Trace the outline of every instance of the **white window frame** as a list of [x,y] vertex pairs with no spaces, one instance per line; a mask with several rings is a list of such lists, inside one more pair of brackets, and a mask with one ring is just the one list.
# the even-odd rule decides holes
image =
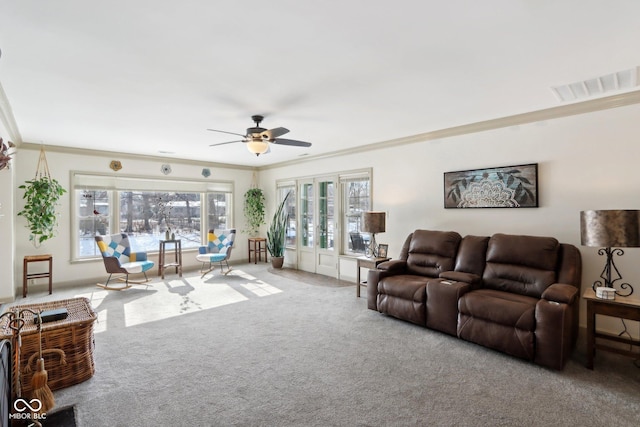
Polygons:
[[[104,174],[80,171],[71,171],[71,189],[70,193],[71,213],[71,233],[70,258],[72,262],[95,260],[100,256],[80,257],[78,253],[79,235],[79,226],[77,190],[107,190],[110,194],[110,234],[119,233],[119,219],[120,209],[119,192],[126,191],[170,192],[187,193],[200,193],[201,206],[200,215],[201,227],[200,231],[202,244],[206,244],[207,229],[208,225],[207,200],[209,193],[229,193],[228,199],[231,205],[227,207],[228,226],[233,227],[233,213],[234,185],[233,181],[217,181],[193,179],[175,179],[130,175],[122,175]],[[152,253],[158,251],[147,251]]]

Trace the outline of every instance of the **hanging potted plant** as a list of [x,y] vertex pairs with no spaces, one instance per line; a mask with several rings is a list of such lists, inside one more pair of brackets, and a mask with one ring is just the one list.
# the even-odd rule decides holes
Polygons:
[[25,206],[17,215],[22,216],[27,220],[30,233],[29,239],[35,247],[39,247],[43,242],[54,237],[58,217],[56,211],[59,199],[66,191],[57,180],[51,178],[46,161],[44,150],[41,148],[39,160],[35,178],[18,187],[24,190],[23,198],[25,201]]
[[284,261],[284,253],[286,245],[286,233],[288,222],[288,214],[285,209],[285,205],[289,196],[292,193],[289,192],[280,204],[274,215],[271,223],[267,232],[267,249],[271,256],[272,267],[277,268],[282,268]]
[[250,188],[244,195],[244,213],[248,228],[245,231],[251,236],[255,236],[258,234],[260,226],[265,223],[265,199],[262,190],[258,188]]

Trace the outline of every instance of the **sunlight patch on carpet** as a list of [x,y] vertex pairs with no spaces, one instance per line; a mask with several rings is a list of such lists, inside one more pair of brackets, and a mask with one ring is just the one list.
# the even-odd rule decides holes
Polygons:
[[204,279],[198,276],[188,277],[177,277],[158,282],[154,281],[144,286],[140,286],[121,291],[113,291],[99,290],[77,295],[79,297],[88,297],[96,312],[98,320],[94,325],[94,333],[104,332],[111,327],[128,327],[231,304],[249,300],[252,296],[263,297],[281,293],[282,290],[240,270],[234,270],[227,276],[217,276]]
[[250,274],[240,270],[234,270],[235,275],[239,276],[247,280],[258,280],[256,277]]
[[204,285],[201,279],[196,277],[157,283],[158,292],[143,298],[129,302],[124,306],[125,318],[125,323],[127,327],[149,322],[165,319],[188,313],[230,304],[247,300],[247,298],[227,284]]
[[242,286],[259,297],[271,295],[283,292],[283,291],[277,288],[262,281],[257,281],[259,282],[253,283],[243,284]]

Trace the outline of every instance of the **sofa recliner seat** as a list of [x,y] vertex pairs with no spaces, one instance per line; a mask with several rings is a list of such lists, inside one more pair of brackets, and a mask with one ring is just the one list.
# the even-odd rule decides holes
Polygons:
[[[368,308],[433,329],[554,369],[561,369],[573,350],[577,336],[579,302],[578,293],[581,281],[581,258],[576,246],[559,243],[555,238],[547,237],[496,234],[492,236],[466,236],[462,238],[455,232],[416,230],[405,241],[399,259],[382,263],[368,273]],[[420,260],[422,264],[416,269],[416,260]]]
[[426,286],[429,278],[438,278],[440,273],[444,271],[453,270],[458,247],[462,238],[458,233],[426,230],[417,230],[406,239],[400,259],[386,262],[385,270],[389,273],[387,279],[377,283],[375,296],[369,295],[369,307],[376,309],[381,312],[426,327]]

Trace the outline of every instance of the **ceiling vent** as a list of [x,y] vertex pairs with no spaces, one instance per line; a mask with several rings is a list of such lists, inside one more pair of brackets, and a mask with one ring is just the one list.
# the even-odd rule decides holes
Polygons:
[[639,72],[640,74],[640,66],[629,69],[565,85],[552,87],[551,89],[560,102],[566,102],[574,101],[586,98],[590,98],[600,96],[612,92],[627,90],[637,86],[640,81]]

